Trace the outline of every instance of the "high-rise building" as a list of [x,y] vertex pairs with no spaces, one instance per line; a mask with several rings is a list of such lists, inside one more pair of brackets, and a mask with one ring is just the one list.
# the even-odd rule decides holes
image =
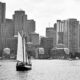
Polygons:
[[0,24],[4,22],[5,22],[5,11],[6,7],[5,9],[5,3],[0,2]]
[[[64,26],[65,24],[64,29],[65,27],[64,36],[64,41],[65,47],[67,42],[67,45],[68,49],[69,47],[70,52],[74,53],[79,51],[79,21],[76,20],[78,19],[68,19],[67,21],[66,19]],[[66,36],[65,37],[65,35],[66,35]]]
[[54,26],[55,32],[57,29],[57,23],[55,23]]
[[61,20],[57,20],[57,44],[63,44],[63,22]]
[[60,43],[64,45],[62,46],[69,48],[69,51],[73,53],[80,51],[79,50],[79,21],[76,19],[67,19],[69,20],[64,20],[60,21],[62,20],[57,20],[57,44],[61,44]]
[[2,36],[6,37],[7,38],[13,37],[14,35],[14,27],[13,20],[11,19],[7,19],[4,21],[6,22],[1,25],[1,30]]
[[77,52],[80,52],[80,22],[79,25],[79,51]]
[[6,19],[4,24],[3,22],[1,25],[1,36],[2,42],[5,48],[6,42],[6,41],[9,37],[10,38],[14,36],[14,27],[13,20],[11,19]]
[[1,26],[5,21],[5,12],[6,6],[5,5],[7,4],[0,2],[0,51],[2,48],[2,37],[1,32],[2,28],[1,30]]
[[24,27],[28,27],[26,26],[27,16],[26,14],[25,16],[25,11],[21,10],[17,10],[19,11],[15,11],[14,16],[13,14],[13,19],[15,28],[14,32],[15,30],[15,35],[19,34],[17,33],[20,32],[21,33],[23,29],[24,32]]
[[[16,36],[18,32],[22,33],[22,29],[25,34],[25,36],[29,37],[29,35],[31,32],[35,32],[35,21],[31,19],[32,20],[28,20],[27,18],[27,14],[26,16],[25,11],[21,10],[17,11],[15,11],[15,15],[14,13],[13,18],[15,28],[14,31]],[[27,39],[28,39],[28,38],[27,37]]]
[[64,28],[62,29],[64,29],[64,33],[63,42],[65,46],[65,47],[69,48],[69,35],[68,37],[69,33],[68,21],[66,20],[63,21]]
[[38,34],[34,32],[33,31],[30,35],[30,43],[31,41],[34,46],[39,46],[40,45],[39,38],[39,34]]
[[[6,47],[10,48],[10,49],[15,51],[16,52],[17,50],[17,37],[10,37],[12,38],[7,38],[6,41]],[[15,53],[15,54],[16,54],[16,53]]]
[[52,43],[54,48],[55,46],[56,48],[56,32],[55,28],[51,27],[47,28],[46,29],[46,37],[51,38],[53,39],[53,43]]
[[[27,20],[26,25],[28,27],[25,27],[24,31],[25,29],[28,34],[32,33],[30,32],[35,32],[35,21],[33,20]],[[26,30],[26,28],[27,28],[27,29]]]
[[54,34],[55,32],[53,27],[47,27],[46,30],[46,37],[53,38],[54,36]]
[[53,43],[52,45],[53,41],[53,38],[42,37],[41,39],[40,46],[44,48],[45,52],[45,54],[50,54],[50,51],[53,47]]

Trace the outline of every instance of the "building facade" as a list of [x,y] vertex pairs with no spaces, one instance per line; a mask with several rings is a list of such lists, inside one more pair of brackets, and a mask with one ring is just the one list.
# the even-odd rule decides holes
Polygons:
[[46,54],[48,54],[49,56],[50,52],[50,51],[53,47],[53,43],[52,45],[53,41],[53,38],[42,37],[41,39],[40,46],[44,48],[45,55]]
[[17,35],[19,31],[21,34],[23,29],[24,32],[24,27],[26,27],[27,15],[26,16],[25,11],[21,10],[17,11],[16,10],[13,16],[14,26],[15,27],[14,31],[14,35]]
[[68,48],[71,53],[74,53],[79,51],[79,21],[76,19],[67,19],[69,20],[64,20],[60,21],[62,20],[57,20],[57,43],[60,44],[60,43],[64,45],[64,47]]
[[22,33],[22,30],[27,38],[27,41],[29,41],[29,35],[31,32],[35,32],[35,21],[31,19],[32,20],[28,20],[27,18],[27,14],[26,16],[25,11],[21,10],[17,11],[16,10],[13,16],[14,26],[15,27],[14,31],[14,35],[17,35],[18,32]]
[[[64,43],[67,43],[68,42],[67,46],[68,46],[69,49],[71,53],[71,52],[74,53],[79,51],[79,21],[77,21],[77,19],[69,19],[66,22],[67,23],[67,26],[64,26],[67,27],[67,37],[64,36],[65,39],[66,39],[66,40],[64,40]],[[66,34],[66,33],[64,32]],[[68,41],[67,40],[68,40]],[[67,42],[66,41],[67,41]]]
[[2,40],[1,29],[2,31],[1,26],[4,22],[5,24],[5,16],[6,4],[1,2],[0,3],[0,51],[2,48]]
[[4,24],[3,22],[1,25],[1,36],[3,47],[4,48],[6,44],[6,40],[9,38],[13,37],[14,35],[14,27],[13,20],[11,19],[6,19]]
[[77,52],[80,52],[80,21],[79,24],[79,51]]
[[56,30],[52,27],[48,27],[50,28],[46,28],[46,37],[54,39],[53,40],[53,41],[52,45],[53,43],[53,47],[56,47],[56,37],[57,39],[56,34]]
[[26,22],[26,26],[24,30],[26,30],[27,34],[30,34],[31,32],[35,32],[35,21],[33,20],[27,20]]
[[40,45],[39,38],[39,34],[38,34],[34,32],[33,31],[30,35],[30,43],[31,41],[34,46],[39,46]]
[[63,28],[63,22],[61,20],[57,20],[57,44],[63,44],[63,36],[64,32],[63,34],[64,29],[63,31],[64,26]]
[[0,24],[5,22],[5,14],[6,4],[1,2],[0,3]]

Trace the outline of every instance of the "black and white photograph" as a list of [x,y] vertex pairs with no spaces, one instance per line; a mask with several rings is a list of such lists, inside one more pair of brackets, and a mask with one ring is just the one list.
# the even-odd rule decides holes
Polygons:
[[80,5],[80,0],[0,0],[0,80],[80,80],[80,9],[79,11]]

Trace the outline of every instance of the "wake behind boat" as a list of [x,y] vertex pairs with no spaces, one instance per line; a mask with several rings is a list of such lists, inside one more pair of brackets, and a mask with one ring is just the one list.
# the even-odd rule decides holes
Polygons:
[[31,70],[32,66],[31,61],[28,57],[28,55],[26,51],[25,42],[25,37],[21,36],[19,32],[18,34],[18,40],[17,53],[17,59],[16,70],[19,71]]

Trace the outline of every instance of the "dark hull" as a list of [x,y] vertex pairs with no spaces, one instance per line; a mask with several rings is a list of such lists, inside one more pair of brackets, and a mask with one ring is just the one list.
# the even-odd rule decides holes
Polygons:
[[31,66],[23,65],[24,66],[20,65],[16,65],[16,71],[27,71],[32,69]]

